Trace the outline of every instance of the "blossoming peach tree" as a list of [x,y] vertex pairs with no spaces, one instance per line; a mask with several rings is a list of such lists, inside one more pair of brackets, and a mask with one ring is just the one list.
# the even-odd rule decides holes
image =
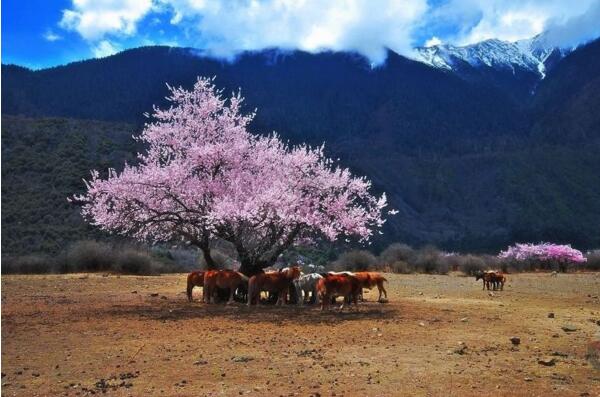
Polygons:
[[384,223],[382,212],[386,204],[385,193],[378,197],[370,193],[371,185],[367,179],[352,176],[348,169],[340,168],[324,156],[323,147],[313,148],[306,145],[288,146],[275,134],[264,136],[250,134],[247,128],[255,114],[241,114],[242,99],[239,93],[227,99],[215,87],[211,79],[199,78],[190,92],[180,88],[170,88],[170,108],[164,109],[154,108],[153,119],[136,139],[145,144],[146,150],[139,154],[136,165],[125,164],[121,172],[110,169],[104,178],[96,170],[86,182],[87,191],[73,198],[82,204],[82,215],[90,222],[103,230],[151,242],[184,241],[201,249],[209,268],[215,265],[209,249],[211,239],[221,239],[231,242],[237,251],[243,273],[252,274],[273,263],[279,255],[292,245],[305,240],[351,238],[364,242]]
[[569,264],[582,263],[587,260],[579,250],[573,248],[569,245],[563,245],[547,243],[533,244],[518,244],[508,247],[507,251],[501,251],[499,257],[503,259],[511,260],[533,264],[542,265],[557,265],[561,271],[566,271]]

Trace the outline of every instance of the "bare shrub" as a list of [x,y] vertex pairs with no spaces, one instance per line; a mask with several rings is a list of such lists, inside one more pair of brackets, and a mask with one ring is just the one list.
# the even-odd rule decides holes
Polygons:
[[390,272],[406,274],[413,272],[415,269],[411,264],[414,259],[415,254],[415,250],[411,247],[405,244],[399,243],[393,243],[382,252],[379,257],[379,269],[386,272]]
[[91,271],[102,271],[111,270],[114,266],[116,258],[113,247],[105,243],[94,241],[79,241],[71,245],[68,249],[60,262],[65,261],[56,265],[60,267],[59,270],[80,272]]
[[416,251],[411,247],[405,244],[399,243],[393,243],[384,250],[380,255],[380,261],[386,263],[392,263],[397,261],[401,261],[408,262],[412,259]]
[[2,257],[2,274],[35,274],[48,273],[53,270],[53,262],[51,258],[45,255],[30,254],[29,255],[14,257]]
[[333,265],[333,268],[338,271],[346,270],[351,271],[363,271],[373,269],[377,266],[378,262],[376,257],[371,252],[364,250],[351,250],[340,255]]
[[600,250],[594,250],[586,254],[587,262],[586,262],[582,265],[587,269],[595,271],[600,271]]
[[146,253],[130,248],[126,248],[116,254],[116,259],[111,270],[125,274],[143,274],[148,275],[161,273],[163,266],[154,262],[151,256]]
[[186,269],[194,269],[198,267],[198,263],[199,259],[198,251],[190,249],[170,249],[169,251],[173,262],[178,266],[182,267]]
[[485,261],[480,257],[472,255],[464,255],[466,256],[461,256],[460,261],[460,270],[467,275],[472,276],[481,271],[486,270],[487,266]]
[[449,266],[440,251],[435,246],[427,246],[415,252],[414,265],[417,271],[419,272],[431,274],[447,274],[449,270]]
[[391,264],[385,266],[386,268],[382,271],[389,272],[390,272],[402,274],[406,274],[413,273],[413,269],[409,264],[409,263],[402,261],[396,261],[392,263],[389,263]]

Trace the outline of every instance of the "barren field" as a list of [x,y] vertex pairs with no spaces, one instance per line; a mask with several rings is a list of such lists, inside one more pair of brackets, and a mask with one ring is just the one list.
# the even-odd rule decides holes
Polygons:
[[[140,396],[145,395],[229,395],[414,396],[488,395],[523,396],[600,396],[600,373],[586,357],[589,342],[598,338],[600,314],[600,273],[563,275],[535,274],[510,275],[505,291],[488,294],[475,279],[458,276],[389,275],[389,304],[375,304],[376,292],[367,293],[358,313],[330,311],[323,314],[317,307],[246,307],[242,305],[206,305],[199,302],[200,290],[196,290],[193,304],[185,300],[185,274],[149,277],[101,275],[2,276],[2,395],[80,395],[103,394]],[[509,338],[519,336],[521,345],[513,346]]]

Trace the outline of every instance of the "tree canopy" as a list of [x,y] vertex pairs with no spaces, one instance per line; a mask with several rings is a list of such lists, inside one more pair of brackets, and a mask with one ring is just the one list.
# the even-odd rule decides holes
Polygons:
[[253,273],[273,263],[279,255],[293,244],[318,239],[355,238],[362,242],[368,241],[373,232],[383,225],[382,211],[386,204],[385,194],[378,197],[370,193],[371,183],[365,178],[353,176],[348,169],[341,168],[324,156],[323,147],[313,148],[307,145],[288,146],[276,134],[254,135],[247,130],[255,114],[242,114],[240,110],[243,99],[239,93],[225,99],[209,79],[199,78],[190,92],[180,88],[170,88],[170,107],[165,109],[154,108],[153,121],[147,123],[141,135],[136,137],[147,149],[138,155],[137,165],[126,164],[120,173],[111,168],[104,179],[98,171],[93,171],[85,193],[74,198],[83,203],[82,213],[87,220],[104,230],[148,241],[165,241],[182,240],[200,248],[209,266],[214,264],[210,254],[210,240],[217,238],[227,240],[235,246],[244,272]]

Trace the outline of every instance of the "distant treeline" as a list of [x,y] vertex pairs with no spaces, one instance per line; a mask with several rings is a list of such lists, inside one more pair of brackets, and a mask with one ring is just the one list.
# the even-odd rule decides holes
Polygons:
[[[196,250],[161,246],[148,247],[140,244],[126,243],[112,243],[84,240],[72,244],[66,249],[54,255],[44,254],[34,254],[2,257],[2,274],[29,274],[91,272],[103,272],[148,275],[164,273],[178,273],[206,267],[202,257]],[[376,271],[407,274],[411,273],[446,274],[452,271],[472,275],[482,270],[499,269],[505,272],[515,272],[545,270],[560,270],[557,263],[549,263],[521,262],[504,260],[492,255],[462,254],[444,252],[433,246],[415,248],[399,243],[393,243],[378,255],[366,250],[357,250],[343,251],[337,255],[331,246],[294,249],[284,255],[278,265],[283,266],[296,263],[323,265],[327,270],[340,271]],[[216,243],[211,255],[219,268],[234,268],[237,262],[234,251],[225,244]],[[566,267],[571,271],[582,270],[600,271],[600,249],[586,254],[587,263]]]

